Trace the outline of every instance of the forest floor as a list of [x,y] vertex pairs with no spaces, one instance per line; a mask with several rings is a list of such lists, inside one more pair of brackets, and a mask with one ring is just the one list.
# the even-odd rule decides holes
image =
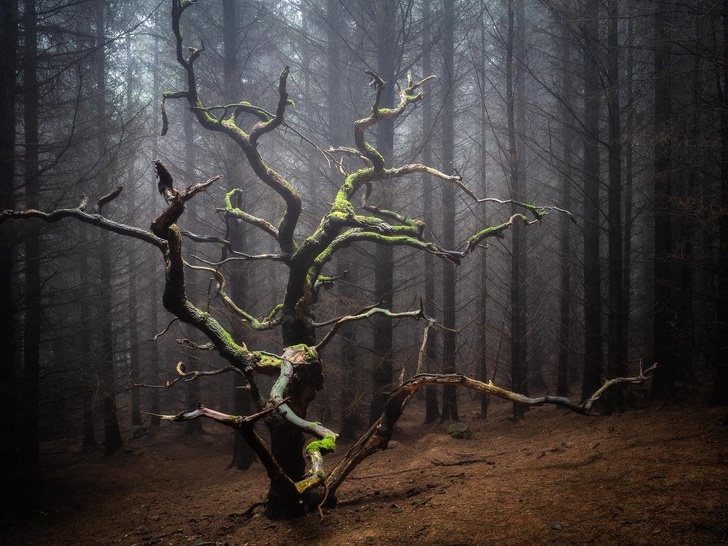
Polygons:
[[267,479],[259,462],[244,472],[227,469],[231,451],[231,434],[206,422],[207,435],[192,437],[181,434],[181,425],[171,423],[157,432],[126,442],[125,451],[112,457],[63,449],[46,452],[46,490],[36,510],[27,512],[0,526],[0,545],[216,545],[357,544],[523,545],[532,544],[707,545],[728,544],[728,426],[722,424],[727,411],[695,405],[652,405],[618,415],[585,417],[552,408],[531,409],[522,422],[509,420],[510,404],[494,400],[487,421],[476,420],[475,402],[465,398],[460,410],[474,434],[471,440],[456,440],[446,434],[446,425],[422,426],[422,414],[414,402],[401,420],[389,449],[374,455],[359,466],[338,491],[339,506],[292,521],[268,521],[257,508],[250,517],[242,515],[249,506],[265,499]]

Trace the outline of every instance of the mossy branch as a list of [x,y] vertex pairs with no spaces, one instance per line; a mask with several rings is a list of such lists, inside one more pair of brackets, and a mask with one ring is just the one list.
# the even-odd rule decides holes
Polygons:
[[301,418],[284,402],[284,395],[294,374],[293,359],[301,365],[308,365],[319,357],[316,348],[302,345],[287,348],[282,356],[282,362],[280,366],[280,374],[270,391],[270,400],[277,405],[277,415],[287,422],[305,432],[318,438],[307,445],[305,449],[306,455],[311,463],[311,467],[308,472],[308,476],[296,484],[297,489],[300,494],[324,481],[323,455],[335,451],[337,435],[319,423],[311,422]]
[[374,75],[374,88],[376,92],[371,114],[365,118],[355,121],[355,144],[360,154],[365,157],[372,163],[374,170],[378,172],[383,170],[385,166],[384,158],[365,138],[365,133],[369,128],[386,119],[395,119],[403,113],[408,105],[418,102],[422,99],[423,93],[414,93],[422,85],[436,76],[429,76],[415,83],[408,77],[408,86],[399,91],[399,102],[394,108],[388,109],[379,108],[381,97],[385,82],[378,83],[382,80]]
[[240,108],[254,113],[261,119],[248,134],[237,125],[234,116],[219,119],[211,113],[215,110],[205,107],[198,95],[195,76],[194,62],[205,48],[194,49],[189,57],[185,58],[183,52],[183,40],[180,28],[180,20],[183,12],[191,4],[178,0],[173,0],[172,24],[176,42],[177,60],[187,73],[187,90],[182,93],[200,124],[209,130],[222,133],[232,140],[244,153],[257,177],[265,184],[276,192],[286,203],[285,211],[279,223],[277,240],[284,256],[288,259],[295,251],[297,246],[294,240],[294,232],[301,213],[301,198],[293,186],[282,176],[266,164],[258,151],[257,140],[264,134],[273,130],[282,123],[285,109],[289,102],[286,86],[289,68],[284,68],[279,77],[279,103],[274,118],[262,121],[265,116],[262,110],[255,110],[252,106],[248,108],[244,102],[239,103]]
[[226,278],[220,270],[214,267],[202,266],[193,265],[185,262],[186,266],[192,269],[210,272],[215,279],[217,286],[216,291],[218,296],[228,308],[232,311],[240,318],[249,324],[251,328],[257,331],[261,331],[268,330],[279,324],[279,321],[274,321],[272,317],[275,315],[276,309],[274,309],[268,317],[262,321],[259,320],[255,317],[239,307],[227,293],[225,289],[227,284]]
[[279,82],[278,86],[279,96],[279,100],[275,116],[271,119],[267,121],[257,123],[250,132],[250,141],[253,146],[257,146],[257,141],[261,136],[274,130],[283,123],[285,111],[290,102],[287,90],[287,81],[289,73],[289,68],[287,65],[281,72],[279,76]]
[[270,235],[275,239],[278,240],[279,232],[277,228],[267,221],[261,218],[256,217],[235,206],[232,201],[233,197],[243,191],[237,188],[227,192],[225,199],[225,212],[227,217],[241,220],[248,224],[259,228]]

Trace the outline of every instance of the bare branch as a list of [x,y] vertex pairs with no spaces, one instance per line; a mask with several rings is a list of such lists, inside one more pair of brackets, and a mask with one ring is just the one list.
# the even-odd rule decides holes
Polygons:
[[403,413],[405,407],[417,390],[428,385],[439,384],[447,384],[459,386],[482,393],[518,402],[530,406],[539,406],[549,404],[565,408],[583,415],[589,414],[595,401],[608,389],[619,383],[630,383],[639,384],[650,378],[657,368],[656,363],[647,370],[640,372],[638,376],[617,378],[608,381],[596,392],[582,404],[578,404],[565,397],[552,396],[528,397],[496,386],[491,382],[485,383],[457,374],[418,374],[402,384],[390,394],[383,414],[361,438],[352,447],[326,478],[329,491],[333,494],[347,476],[360,462],[373,453],[381,449],[385,449],[392,435],[395,423]]
[[194,265],[184,262],[186,266],[192,269],[210,272],[214,277],[217,283],[217,294],[229,309],[241,318],[250,324],[251,328],[258,330],[268,330],[277,324],[277,321],[268,320],[260,321],[252,315],[239,307],[225,291],[226,283],[225,275],[218,269],[213,267],[199,266]]
[[[325,321],[319,322],[314,323],[314,327],[318,328],[332,324],[333,324],[346,317],[350,315],[343,315],[343,316],[331,319]],[[373,304],[365,307],[358,311],[353,314],[358,315],[378,307],[383,303],[383,299]]]
[[214,345],[210,342],[208,342],[203,344],[199,344],[187,338],[177,338],[176,342],[187,347],[195,350],[206,351],[214,349]]
[[[423,334],[423,338],[418,355],[418,361],[417,365],[416,374],[417,375],[421,373],[423,368],[423,363],[430,329],[433,325],[433,321],[429,321],[425,329]],[[402,383],[402,381],[399,382]]]
[[151,341],[155,341],[160,337],[164,335],[175,322],[179,320],[176,316],[168,324],[164,329],[153,337]]
[[98,199],[96,206],[96,212],[101,214],[103,206],[117,198],[121,194],[123,190],[123,186],[119,186],[114,190],[103,196]]
[[219,267],[232,262],[240,261],[244,262],[249,261],[260,260],[283,261],[281,254],[268,254],[250,255],[240,252],[232,251],[235,255],[216,262],[207,260],[195,255],[191,256],[199,261],[213,267]]
[[393,312],[387,309],[375,307],[354,315],[345,316],[337,320],[335,324],[323,338],[315,347],[318,352],[321,352],[343,325],[350,322],[366,319],[376,315],[383,315],[392,318],[414,318],[418,320],[422,317],[430,322],[434,322],[434,320],[426,316],[422,302],[420,302],[420,307],[417,311],[397,312]]
[[200,418],[208,418],[231,428],[238,430],[254,423],[264,417],[276,411],[281,404],[286,403],[283,401],[272,405],[257,413],[247,416],[240,416],[227,414],[205,407],[199,403],[198,408],[192,411],[183,411],[177,414],[172,415],[143,412],[144,414],[159,417],[160,419],[178,422],[183,421],[188,421]]
[[256,146],[258,139],[263,135],[272,131],[283,123],[285,110],[289,102],[287,90],[287,80],[289,73],[289,68],[287,65],[281,72],[279,76],[279,83],[278,87],[279,95],[279,100],[277,110],[274,118],[266,122],[260,122],[255,125],[251,131],[250,136],[250,141],[253,146]]
[[[50,212],[45,212],[33,209],[21,210],[5,210],[0,213],[0,224],[10,219],[20,219],[37,218],[49,223],[53,223],[66,218],[73,218],[79,221],[125,236],[137,239],[153,245],[164,252],[167,248],[167,241],[143,229],[113,221],[99,214],[90,214],[79,208],[73,209],[57,209]],[[84,206],[88,199],[82,199],[80,206]]]

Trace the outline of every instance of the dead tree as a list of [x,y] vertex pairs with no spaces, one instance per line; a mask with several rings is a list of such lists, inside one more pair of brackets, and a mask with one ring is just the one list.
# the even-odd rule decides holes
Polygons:
[[[486,238],[500,236],[517,221],[528,225],[541,220],[548,211],[559,209],[474,196],[458,175],[448,175],[426,165],[415,163],[394,167],[387,166],[382,156],[366,139],[367,130],[386,119],[394,119],[423,98],[421,87],[434,76],[415,82],[410,76],[394,108],[380,108],[380,99],[385,82],[372,76],[374,98],[370,114],[354,123],[356,148],[335,148],[324,153],[341,168],[343,181],[328,212],[314,231],[299,241],[294,235],[301,210],[301,197],[294,186],[265,162],[258,149],[259,140],[285,123],[285,112],[290,103],[286,87],[288,68],[280,72],[277,107],[274,114],[245,101],[214,107],[205,106],[198,94],[194,66],[203,49],[184,48],[179,19],[193,1],[173,0],[172,18],[177,59],[187,74],[187,90],[164,93],[164,100],[185,99],[202,127],[228,136],[243,153],[260,181],[274,191],[285,205],[282,217],[274,223],[233,206],[236,189],[226,194],[224,220],[236,219],[261,230],[277,242],[277,254],[251,255],[229,249],[229,258],[222,262],[188,266],[182,258],[183,238],[229,246],[223,238],[182,232],[177,225],[187,202],[210,187],[219,177],[185,187],[177,186],[162,161],[155,161],[159,190],[166,206],[146,230],[113,221],[102,214],[102,205],[120,194],[102,197],[90,212],[85,195],[79,206],[47,212],[36,210],[7,210],[0,212],[0,220],[37,218],[50,223],[70,218],[153,245],[161,251],[165,265],[164,307],[177,319],[192,326],[205,335],[229,366],[213,371],[188,370],[183,363],[177,364],[178,380],[192,380],[204,375],[234,373],[244,377],[258,411],[250,416],[227,415],[201,405],[196,410],[162,417],[180,422],[205,416],[240,432],[266,468],[270,481],[266,513],[273,518],[291,518],[326,501],[335,502],[334,494],[345,478],[365,458],[388,445],[394,425],[414,393],[421,387],[434,384],[455,385],[529,405],[553,404],[588,414],[594,401],[610,386],[627,381],[640,383],[654,367],[636,377],[613,379],[580,406],[563,397],[530,398],[459,375],[418,374],[400,384],[389,396],[383,414],[330,472],[324,468],[324,456],[336,449],[337,434],[322,424],[306,420],[307,409],[323,382],[321,354],[343,324],[377,315],[423,319],[429,326],[435,322],[421,309],[398,312],[371,306],[351,315],[320,322],[313,320],[320,286],[337,281],[323,271],[338,250],[360,242],[412,247],[457,265]],[[424,239],[425,223],[366,203],[372,183],[391,184],[412,173],[426,173],[446,184],[450,184],[478,204],[487,201],[515,206],[522,211],[473,233],[458,249],[446,249]],[[284,298],[262,319],[239,307],[228,294],[224,267],[238,260],[275,259],[289,267]],[[216,318],[190,301],[185,290],[185,267],[207,269],[216,283],[216,296],[241,320],[255,330],[281,328],[283,349],[280,355],[254,350],[235,340]],[[270,432],[271,446],[262,440],[254,427],[261,419]],[[269,392],[261,392],[258,380],[263,375],[277,378]],[[364,166],[347,172],[344,160],[336,160],[333,156],[353,158]],[[317,341],[316,330],[329,326],[328,332]],[[251,130],[243,129],[244,120],[254,118]],[[363,201],[357,208],[353,200],[360,193]],[[304,447],[304,434],[315,438]],[[165,128],[169,121],[162,109]]]

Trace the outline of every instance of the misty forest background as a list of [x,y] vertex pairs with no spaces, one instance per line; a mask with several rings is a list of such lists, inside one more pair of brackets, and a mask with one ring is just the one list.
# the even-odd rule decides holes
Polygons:
[[[424,306],[445,328],[430,331],[424,360],[427,371],[457,371],[528,394],[557,393],[578,399],[595,391],[605,376],[634,375],[655,361],[661,364],[650,394],[666,401],[694,395],[716,403],[728,403],[728,1],[686,0],[203,0],[183,20],[186,47],[205,48],[196,65],[200,94],[208,106],[246,101],[275,110],[279,71],[290,65],[288,90],[296,105],[286,112],[286,125],[260,142],[265,159],[299,189],[305,202],[301,233],[313,232],[344,179],[337,165],[320,150],[353,144],[353,121],[370,114],[373,95],[365,69],[386,79],[385,107],[411,72],[415,80],[437,74],[425,87],[426,98],[393,125],[382,123],[370,137],[392,165],[418,161],[460,176],[474,194],[566,208],[574,217],[554,211],[532,226],[515,225],[500,238],[490,240],[458,267],[411,249],[356,245],[339,252],[326,274],[347,275],[322,293],[316,319],[323,321],[377,303],[401,311]],[[157,191],[152,159],[162,159],[181,187],[222,173],[223,179],[190,203],[179,224],[190,233],[229,239],[231,250],[258,255],[277,251],[266,234],[218,214],[228,191],[238,187],[234,205],[276,223],[283,206],[275,194],[259,183],[239,153],[220,137],[203,131],[181,101],[164,101],[170,129],[162,138],[161,94],[182,88],[183,72],[175,60],[168,2],[141,0],[3,0],[0,13],[0,210],[74,208],[86,194],[91,203],[121,185],[124,192],[103,210],[108,218],[145,228],[165,204]],[[119,442],[161,424],[144,412],[173,414],[202,402],[221,411],[245,412],[231,376],[218,376],[161,388],[127,388],[133,384],[162,385],[177,378],[176,363],[183,361],[189,370],[211,370],[224,364],[195,332],[176,321],[162,308],[163,264],[157,249],[77,222],[6,221],[0,227],[0,442],[4,468],[37,477],[44,445],[103,445],[112,453]],[[411,320],[375,320],[347,326],[324,355],[326,384],[309,413],[350,439],[380,413],[387,386],[415,373],[424,325]],[[370,201],[426,221],[428,238],[447,248],[458,248],[477,229],[509,219],[512,204],[475,203],[460,191],[424,174],[375,187]],[[286,268],[271,260],[239,260],[225,266],[230,296],[253,315],[262,319],[281,301]],[[251,348],[281,353],[280,331],[255,331],[231,315],[216,295],[209,271],[187,271],[190,299],[213,314]],[[458,419],[458,407],[431,388],[423,398],[427,420]],[[231,253],[218,246],[186,239],[185,253],[190,264],[221,261]],[[606,412],[624,408],[620,394],[607,401]],[[200,432],[200,420],[178,425],[181,432]],[[479,416],[488,416],[485,398]]]

